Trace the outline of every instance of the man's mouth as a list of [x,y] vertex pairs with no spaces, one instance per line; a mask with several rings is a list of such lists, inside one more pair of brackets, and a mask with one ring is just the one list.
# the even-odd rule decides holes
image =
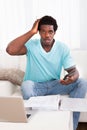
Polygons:
[[45,39],[46,42],[50,42],[50,39]]

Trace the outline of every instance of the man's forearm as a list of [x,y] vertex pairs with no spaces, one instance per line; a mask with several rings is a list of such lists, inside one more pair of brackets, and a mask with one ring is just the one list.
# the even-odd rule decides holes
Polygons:
[[65,75],[64,79],[66,79],[68,77],[72,77],[73,75],[73,78],[74,82],[77,78],[78,80],[79,74],[79,73],[77,69],[76,68],[75,66],[74,68],[67,70],[68,74],[66,75]]
[[21,51],[21,48],[22,50],[25,44],[34,34],[32,31],[30,31],[28,32],[23,35],[22,35],[19,37],[10,42],[7,47],[6,50],[9,54],[16,54]]

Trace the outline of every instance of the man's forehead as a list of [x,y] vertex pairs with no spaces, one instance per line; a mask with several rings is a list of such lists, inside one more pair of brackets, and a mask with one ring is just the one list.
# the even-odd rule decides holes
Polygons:
[[47,25],[44,24],[40,26],[40,29],[49,29],[53,30],[53,28],[54,30],[53,25],[51,25],[45,24]]

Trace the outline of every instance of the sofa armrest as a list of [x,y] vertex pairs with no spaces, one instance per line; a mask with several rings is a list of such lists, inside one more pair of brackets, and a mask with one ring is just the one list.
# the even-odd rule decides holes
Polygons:
[[21,90],[21,86],[17,86],[13,94],[11,95],[14,96],[22,96]]
[[9,96],[13,94],[16,88],[16,85],[12,84],[10,81],[4,80],[0,80],[0,96]]

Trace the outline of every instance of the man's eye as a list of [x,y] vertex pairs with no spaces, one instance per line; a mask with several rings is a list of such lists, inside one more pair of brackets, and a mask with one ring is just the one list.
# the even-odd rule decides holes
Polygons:
[[41,32],[44,33],[45,33],[45,31]]
[[45,34],[45,31],[41,31],[41,32]]
[[49,34],[53,34],[53,31],[50,31]]
[[51,32],[53,31],[49,32],[51,34],[54,32]]

